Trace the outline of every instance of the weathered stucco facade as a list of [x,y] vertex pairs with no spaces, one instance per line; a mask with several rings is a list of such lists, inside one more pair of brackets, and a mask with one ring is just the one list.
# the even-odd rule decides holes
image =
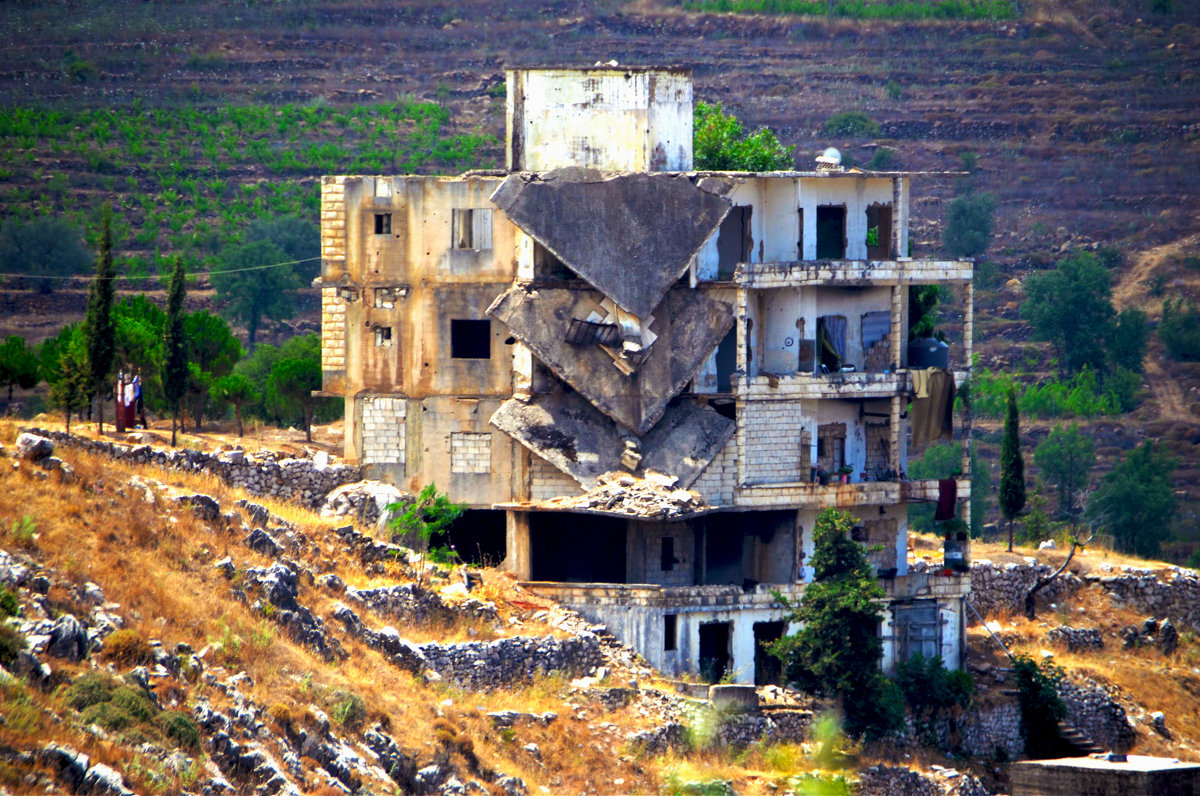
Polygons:
[[[346,457],[412,492],[431,482],[471,509],[457,528],[459,551],[499,561],[536,589],[604,623],[661,669],[750,682],[776,680],[779,667],[761,648],[787,630],[772,591],[798,595],[810,578],[814,518],[827,506],[846,508],[862,520],[856,529],[888,591],[884,667],[916,652],[942,655],[950,666],[960,665],[967,580],[957,574],[908,575],[906,505],[932,501],[965,517],[969,476],[946,483],[907,480],[908,454],[952,433],[953,386],[969,374],[973,295],[971,262],[912,259],[908,233],[909,173],[824,170],[760,173],[691,171],[691,74],[687,69],[600,68],[509,71],[507,170],[454,177],[326,176],[322,192],[323,393],[346,399]],[[956,296],[951,348],[909,346],[909,288],[940,284]],[[616,478],[701,494],[685,512],[563,503]],[[968,472],[969,429],[955,428],[964,445],[963,472]]]

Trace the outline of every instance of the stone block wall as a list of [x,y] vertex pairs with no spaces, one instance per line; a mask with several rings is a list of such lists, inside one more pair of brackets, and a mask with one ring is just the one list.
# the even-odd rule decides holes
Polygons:
[[735,487],[737,482],[737,447],[736,438],[731,438],[720,452],[704,470],[690,488],[700,493],[709,506],[724,506],[733,504]]
[[346,302],[340,298],[336,287],[323,287],[321,291],[322,303],[321,328],[321,355],[322,371],[327,372],[345,371],[346,366]]
[[466,474],[485,474],[491,471],[491,433],[457,432],[451,432],[451,472]]
[[404,466],[406,461],[406,423],[407,398],[392,396],[365,396],[361,399],[362,411],[361,434],[361,459],[364,464],[384,464]]
[[744,406],[739,418],[739,430],[737,435],[742,479],[751,484],[794,483],[808,480],[809,474],[803,466],[801,445],[804,420],[799,401],[751,402]]
[[582,493],[583,489],[575,480],[541,458],[534,455],[530,466],[531,480],[531,501],[542,501],[561,496],[574,496]]

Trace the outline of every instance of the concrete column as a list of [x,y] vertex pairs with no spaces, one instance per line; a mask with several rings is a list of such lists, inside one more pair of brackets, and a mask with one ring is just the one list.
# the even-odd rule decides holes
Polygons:
[[903,226],[906,216],[903,206],[904,197],[903,188],[903,178],[895,177],[893,181],[891,259],[907,256],[907,252],[902,249],[903,239]]
[[890,352],[890,360],[893,372],[901,367],[902,358],[901,347],[904,341],[903,326],[903,304],[901,291],[906,288],[900,284],[896,284],[891,287],[891,309],[889,342]]
[[532,559],[529,512],[506,511],[506,557],[503,565],[505,570],[511,572],[520,580],[532,580]]
[[[973,372],[973,323],[974,309],[973,305],[974,293],[973,282],[967,282],[964,286],[964,344],[966,359],[966,368],[968,383],[972,382]],[[973,413],[969,406],[964,408],[962,420],[963,428],[963,450],[962,469],[963,473],[969,476],[972,445],[971,433],[972,429]],[[967,520],[969,523],[969,503],[967,509]]]
[[902,464],[900,460],[902,428],[901,413],[901,407],[902,395],[892,395],[890,402],[890,416],[889,421],[890,425],[889,456],[889,468],[899,473],[902,469]]
[[753,685],[755,670],[755,643],[753,631],[753,622],[751,616],[748,612],[736,612],[730,620],[732,624],[730,643],[731,649],[730,669],[734,674],[733,679],[735,683]]

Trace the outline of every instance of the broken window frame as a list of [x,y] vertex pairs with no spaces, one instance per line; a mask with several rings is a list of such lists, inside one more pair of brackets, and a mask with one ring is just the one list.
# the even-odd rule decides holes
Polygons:
[[380,325],[373,327],[374,333],[375,347],[382,348],[388,348],[392,346],[393,342],[393,338],[392,327],[388,326]]
[[454,208],[451,212],[451,248],[457,250],[486,251],[492,249],[492,210],[488,208]]
[[[870,203],[865,209],[866,237],[865,244],[867,260],[886,260],[891,258],[892,250],[892,222],[893,212],[891,203],[877,203]],[[875,230],[876,244],[871,244],[871,230]],[[872,214],[876,217],[872,225]]]
[[407,286],[379,286],[373,288],[373,306],[378,309],[394,309],[397,302],[406,296],[408,290]]
[[620,330],[616,324],[594,322],[586,320],[572,318],[564,338],[565,342],[573,345],[584,346],[598,345],[605,346],[613,346],[620,342]]

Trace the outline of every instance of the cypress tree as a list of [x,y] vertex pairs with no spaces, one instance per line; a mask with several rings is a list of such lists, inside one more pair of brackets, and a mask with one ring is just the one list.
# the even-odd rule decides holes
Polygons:
[[176,431],[179,419],[181,402],[187,388],[189,371],[187,357],[187,344],[184,331],[184,302],[186,291],[184,266],[181,258],[176,258],[169,287],[167,315],[164,333],[163,363],[161,377],[165,398],[172,414],[172,446],[176,445]]
[[100,253],[95,276],[90,284],[85,320],[85,331],[89,369],[89,394],[98,397],[98,431],[103,434],[103,409],[114,358],[115,346],[115,327],[111,312],[114,288],[115,270],[112,251],[111,210],[106,204],[103,208]]
[[1007,409],[1000,455],[1000,470],[999,503],[1002,514],[1008,521],[1008,551],[1012,552],[1013,544],[1015,518],[1025,506],[1026,498],[1026,490],[1023,460],[1020,448],[1018,411],[1014,390],[1010,388],[1008,395]]

